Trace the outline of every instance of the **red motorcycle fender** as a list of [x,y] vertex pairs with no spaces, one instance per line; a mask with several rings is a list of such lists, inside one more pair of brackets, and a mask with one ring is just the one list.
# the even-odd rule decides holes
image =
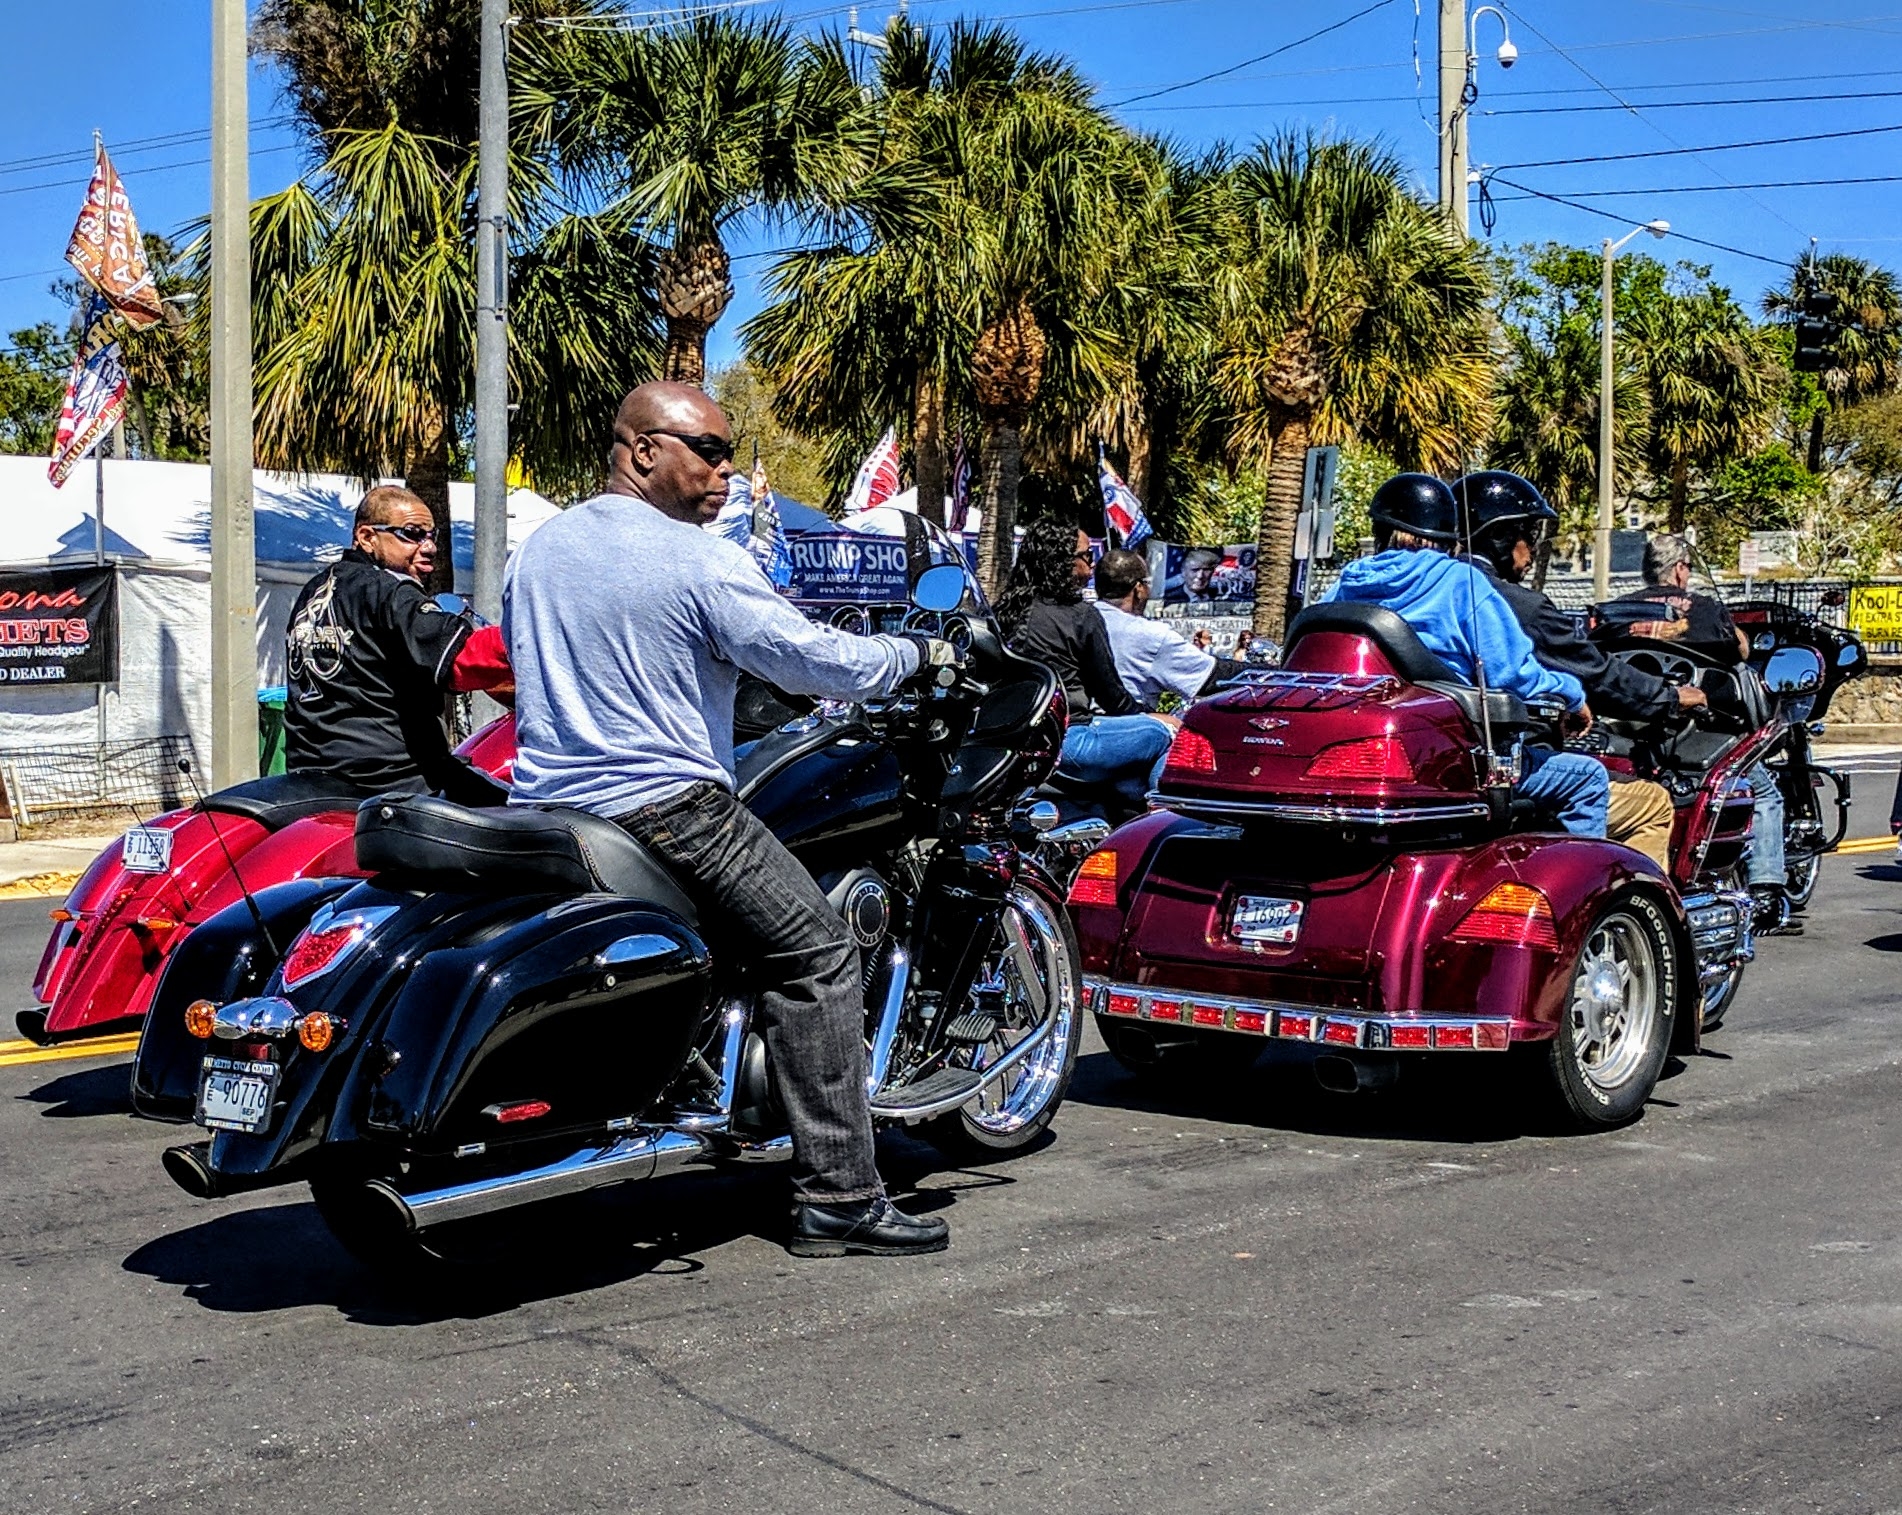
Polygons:
[[38,989],[49,1001],[44,1034],[57,1036],[137,1018],[145,1013],[165,959],[191,926],[207,914],[198,903],[231,874],[227,855],[242,860],[269,835],[260,823],[231,815],[209,816],[201,812],[181,810],[153,823],[173,832],[171,868],[164,874],[131,873],[121,867],[117,842],[101,854],[72,896],[86,895],[90,908],[76,911],[72,934],[50,954]]
[[[1644,856],[1613,842],[1558,834],[1525,834],[1502,837],[1465,852],[1420,855],[1400,860],[1376,933],[1383,947],[1382,1004],[1392,1009],[1448,1014],[1511,1017],[1514,1041],[1546,1039],[1555,1034],[1568,1001],[1574,969],[1592,926],[1614,899],[1636,892],[1657,908],[1673,939],[1673,961],[1667,965],[1679,1011],[1693,1002],[1696,970],[1682,905],[1663,873]],[[1547,902],[1550,930],[1534,924],[1519,941],[1480,939],[1469,919],[1476,907],[1504,885],[1530,886]]]

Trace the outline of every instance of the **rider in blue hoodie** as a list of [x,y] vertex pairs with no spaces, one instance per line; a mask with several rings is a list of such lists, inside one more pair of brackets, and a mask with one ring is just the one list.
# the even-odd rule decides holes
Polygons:
[[[1528,700],[1562,700],[1571,716],[1588,729],[1591,720],[1583,689],[1575,676],[1545,667],[1508,604],[1483,573],[1447,554],[1458,538],[1458,506],[1449,488],[1439,478],[1404,473],[1382,485],[1370,505],[1379,551],[1346,567],[1330,598],[1376,605],[1400,615],[1428,649],[1465,682],[1477,684],[1478,665],[1483,661],[1486,684]],[[1581,754],[1527,750],[1529,771],[1518,787],[1520,795],[1552,805],[1564,830],[1578,835],[1605,836],[1610,781],[1602,764]]]

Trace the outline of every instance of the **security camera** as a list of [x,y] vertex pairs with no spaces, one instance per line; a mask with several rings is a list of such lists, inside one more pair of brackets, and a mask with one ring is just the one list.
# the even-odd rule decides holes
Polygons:
[[1516,61],[1518,56],[1518,50],[1509,38],[1501,43],[1496,55],[1497,62],[1502,69],[1510,69]]

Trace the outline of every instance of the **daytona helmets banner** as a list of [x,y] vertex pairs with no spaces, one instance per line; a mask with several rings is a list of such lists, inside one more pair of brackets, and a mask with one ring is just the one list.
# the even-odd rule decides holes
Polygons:
[[88,566],[0,571],[0,683],[11,686],[115,683],[119,677],[117,581],[116,568]]

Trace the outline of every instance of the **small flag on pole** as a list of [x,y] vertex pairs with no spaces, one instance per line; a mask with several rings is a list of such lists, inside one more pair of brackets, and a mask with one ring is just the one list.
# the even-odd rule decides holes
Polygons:
[[120,344],[111,331],[113,312],[105,297],[95,290],[86,291],[81,332],[59,418],[48,476],[55,487],[61,487],[81,459],[112,430],[124,413],[128,376]]
[[1127,550],[1134,550],[1153,534],[1139,499],[1130,488],[1108,464],[1103,449],[1099,444],[1099,486],[1103,497],[1106,520],[1113,537],[1120,538],[1120,545]]
[[949,531],[961,534],[965,529],[971,502],[972,469],[961,430],[957,435],[953,450],[951,474],[951,498],[947,524]]
[[843,515],[851,516],[887,503],[899,492],[899,451],[894,431],[889,429],[861,464],[844,504]]
[[135,327],[149,326],[163,318],[163,305],[147,264],[138,225],[124,188],[102,144],[97,142],[94,174],[67,248],[67,259],[86,281],[103,295],[109,305]]

